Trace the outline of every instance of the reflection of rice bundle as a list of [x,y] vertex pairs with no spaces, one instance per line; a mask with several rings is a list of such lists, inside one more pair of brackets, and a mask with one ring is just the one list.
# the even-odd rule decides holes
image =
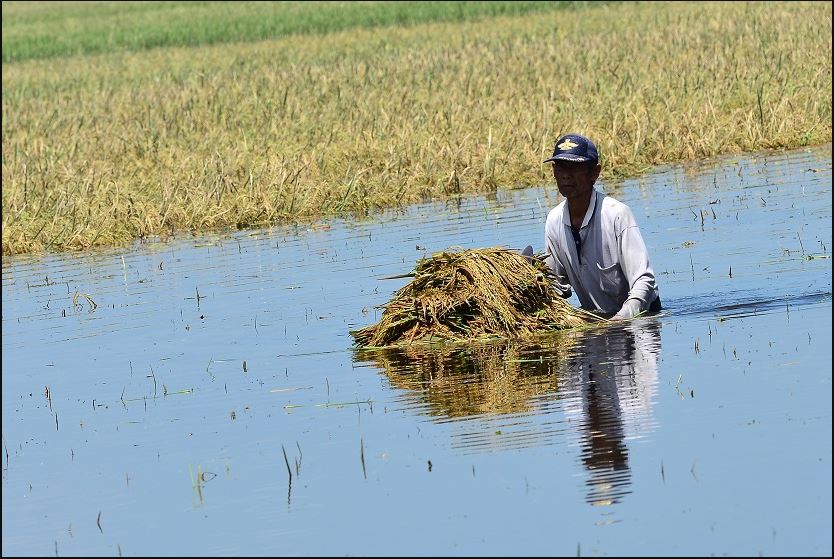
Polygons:
[[410,391],[412,395],[428,404],[428,414],[442,417],[463,417],[487,413],[497,414],[529,412],[535,399],[542,394],[556,394],[561,386],[565,359],[575,342],[572,336],[551,336],[535,342],[502,341],[471,344],[464,348],[447,345],[432,347],[422,345],[376,350],[362,350],[359,359],[379,366],[394,387]]
[[498,337],[509,338],[576,327],[599,320],[593,315],[573,307],[556,294],[550,284],[550,271],[539,256],[532,259],[532,264],[523,256],[511,250],[496,247],[436,253],[431,258],[418,260],[412,275],[414,279],[398,291],[387,305],[379,323],[353,332],[356,345],[362,347],[391,345],[429,339],[463,340],[481,337]]

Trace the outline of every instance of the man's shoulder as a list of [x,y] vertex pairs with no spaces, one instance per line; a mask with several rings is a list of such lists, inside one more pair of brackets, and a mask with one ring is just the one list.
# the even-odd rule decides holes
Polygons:
[[556,227],[563,222],[564,211],[566,203],[566,199],[561,202],[549,212],[546,220],[546,227],[551,228]]
[[618,200],[607,194],[603,194],[602,201],[602,206],[603,210],[609,209],[613,211],[621,211],[625,210],[630,211],[629,207],[624,203]]
[[606,194],[602,201],[601,213],[604,219],[612,223],[616,223],[622,227],[627,227],[633,225],[637,225],[632,211],[628,205]]

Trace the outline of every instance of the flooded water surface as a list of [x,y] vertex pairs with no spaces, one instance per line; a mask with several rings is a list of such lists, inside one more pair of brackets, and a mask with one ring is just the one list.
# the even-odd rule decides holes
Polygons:
[[349,331],[377,321],[381,306],[408,278],[380,279],[409,272],[418,258],[452,246],[542,248],[545,214],[560,201],[554,187],[499,192],[492,197],[423,205],[362,222],[349,221],[145,243],[128,250],[4,260],[2,276],[2,555],[700,555],[830,555],[832,551],[831,147],[787,153],[746,155],[663,169],[645,179],[598,186],[631,206],[646,240],[665,308],[663,314],[592,332],[571,332],[528,340],[381,351],[354,351]]

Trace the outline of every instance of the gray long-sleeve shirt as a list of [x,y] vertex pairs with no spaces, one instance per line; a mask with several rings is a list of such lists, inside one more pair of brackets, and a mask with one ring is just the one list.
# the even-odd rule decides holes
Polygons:
[[583,308],[626,319],[647,309],[658,296],[654,273],[649,261],[647,250],[631,210],[624,204],[594,189],[579,233],[582,251],[578,254],[571,228],[571,224],[567,201],[562,202],[548,214],[545,227],[545,243],[549,255],[546,261],[556,277],[556,286],[563,297],[569,297],[573,287]]

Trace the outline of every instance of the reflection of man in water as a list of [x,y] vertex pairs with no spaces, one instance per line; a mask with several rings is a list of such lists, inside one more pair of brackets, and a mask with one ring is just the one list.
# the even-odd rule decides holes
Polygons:
[[588,502],[594,505],[609,505],[619,501],[623,495],[630,493],[630,472],[626,440],[640,437],[653,427],[651,408],[657,381],[658,359],[660,351],[660,322],[641,320],[582,337],[575,353],[565,363],[565,414],[571,421],[577,414],[582,434],[582,461],[588,471]]
[[614,324],[601,331],[575,332],[535,342],[473,345],[468,347],[410,348],[355,353],[359,363],[368,361],[381,368],[393,386],[406,391],[408,396],[425,405],[418,407],[407,405],[412,410],[419,410],[444,422],[447,418],[515,414],[514,425],[525,425],[522,431],[507,431],[497,436],[494,422],[486,421],[482,430],[467,422],[465,437],[459,448],[478,451],[546,444],[554,433],[561,435],[565,430],[553,430],[549,420],[547,429],[537,430],[534,424],[535,409],[544,402],[561,401],[567,421],[574,426],[569,432],[579,434],[582,462],[588,473],[588,502],[594,505],[611,505],[630,492],[631,477],[626,440],[643,437],[652,428],[651,407],[656,389],[660,348],[660,322],[649,318]]

